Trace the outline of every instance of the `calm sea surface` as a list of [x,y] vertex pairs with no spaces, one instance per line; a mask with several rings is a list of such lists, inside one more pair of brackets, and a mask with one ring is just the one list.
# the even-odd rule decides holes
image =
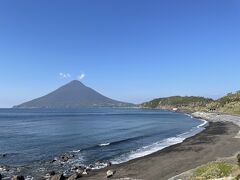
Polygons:
[[136,109],[100,108],[91,108],[89,109],[67,110],[47,110],[33,109],[29,110],[19,109],[0,109],[0,155],[0,164],[13,165],[25,165],[40,161],[46,161],[65,153],[75,153],[75,160],[71,163],[77,163],[86,165],[93,164],[95,168],[104,166],[96,161],[105,162],[110,161],[114,163],[120,163],[152,153],[170,145],[181,142],[186,138],[200,132],[204,129],[205,122],[198,120],[183,114],[160,110]]

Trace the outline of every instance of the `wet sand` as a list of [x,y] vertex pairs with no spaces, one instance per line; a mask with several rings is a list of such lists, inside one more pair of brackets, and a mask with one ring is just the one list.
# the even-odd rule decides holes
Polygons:
[[230,122],[209,122],[209,126],[202,132],[194,136],[187,139],[183,142],[179,144],[168,147],[160,151],[147,156],[136,159],[122,164],[116,165],[99,170],[90,172],[90,174],[86,177],[80,179],[99,180],[106,179],[106,173],[108,169],[115,170],[116,172],[113,177],[107,179],[120,179],[124,180],[131,179],[156,180],[165,180],[182,173],[190,169],[196,168],[198,166],[217,159],[223,157],[233,156],[236,152],[240,151],[240,138],[234,138],[239,131],[239,126]]

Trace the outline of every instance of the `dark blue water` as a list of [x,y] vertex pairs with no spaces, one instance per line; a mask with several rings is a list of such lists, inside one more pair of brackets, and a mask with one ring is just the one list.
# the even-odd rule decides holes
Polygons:
[[93,164],[97,161],[105,162],[109,160],[115,163],[123,162],[152,153],[172,144],[178,143],[182,141],[187,137],[191,136],[203,130],[203,121],[197,120],[183,114],[160,110],[136,109],[93,108],[89,109],[67,110],[41,110],[33,109],[29,110],[19,109],[0,109],[0,154],[6,154],[6,157],[0,157],[0,164],[15,165],[23,165],[30,164],[37,161],[44,161],[68,152],[76,153],[75,162],[86,165]]

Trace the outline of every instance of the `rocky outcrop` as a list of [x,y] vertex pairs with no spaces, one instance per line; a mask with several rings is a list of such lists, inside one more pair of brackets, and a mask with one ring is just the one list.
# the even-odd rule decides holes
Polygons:
[[0,171],[3,172],[9,171],[9,167],[4,165],[0,165]]
[[55,175],[51,177],[51,180],[64,180],[65,178],[63,175],[63,174],[59,175]]
[[105,173],[107,174],[107,178],[108,178],[112,177],[115,173],[115,171],[111,170],[109,170]]
[[24,180],[25,179],[24,176],[19,175],[18,176],[14,176],[13,175],[12,180]]
[[66,162],[71,158],[70,155],[65,154],[61,156],[60,155],[60,160],[64,162]]
[[82,175],[78,173],[75,173],[69,177],[68,180],[75,180],[82,177]]

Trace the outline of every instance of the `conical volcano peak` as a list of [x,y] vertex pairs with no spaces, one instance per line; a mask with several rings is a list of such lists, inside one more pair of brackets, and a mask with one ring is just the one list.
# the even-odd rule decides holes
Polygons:
[[92,107],[117,107],[130,106],[133,104],[117,101],[109,98],[86,86],[81,82],[78,80],[73,80],[65,85],[50,93],[44,96],[25,103],[24,103],[14,107],[19,108],[71,108]]
[[73,80],[68,83],[69,84],[83,84],[81,81],[77,80]]
[[73,80],[71,81],[64,86],[85,86],[86,87],[81,81],[77,80]]
[[73,80],[72,80],[68,83],[76,83],[81,82],[79,80],[75,79]]

